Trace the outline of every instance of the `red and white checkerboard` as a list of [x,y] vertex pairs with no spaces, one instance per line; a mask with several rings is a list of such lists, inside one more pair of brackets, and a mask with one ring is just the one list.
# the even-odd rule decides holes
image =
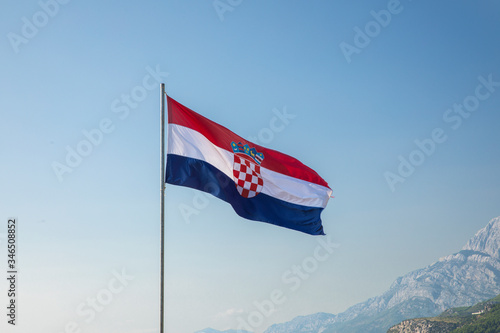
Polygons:
[[260,173],[260,165],[257,164],[241,156],[234,154],[233,174],[238,192],[245,198],[250,198],[254,197],[262,191],[263,185],[264,182]]

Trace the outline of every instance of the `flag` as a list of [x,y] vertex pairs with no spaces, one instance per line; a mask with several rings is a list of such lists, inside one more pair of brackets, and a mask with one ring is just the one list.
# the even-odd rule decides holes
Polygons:
[[166,183],[185,186],[209,193],[229,203],[238,215],[246,219],[264,222],[314,235],[324,235],[320,214],[325,207],[332,192],[327,183],[313,170],[294,158],[274,150],[262,147],[242,138],[226,128],[200,115],[167,96],[168,116],[168,134],[166,176]]

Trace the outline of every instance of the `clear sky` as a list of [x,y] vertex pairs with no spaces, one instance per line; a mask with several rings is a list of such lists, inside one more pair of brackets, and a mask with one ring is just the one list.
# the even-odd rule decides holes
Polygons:
[[191,333],[209,327],[221,330],[244,324],[261,333],[271,324],[318,312],[338,313],[359,302],[384,292],[397,277],[458,251],[472,235],[500,213],[500,32],[500,4],[496,1],[318,1],[247,1],[243,0],[197,1],[125,1],[33,0],[18,2],[3,0],[0,16],[0,113],[0,185],[0,269],[7,275],[6,228],[8,217],[18,217],[18,313],[16,329],[6,323],[7,280],[0,280],[0,331],[55,333],[69,332],[144,333],[158,332],[159,284],[159,82],[166,82],[168,95],[201,114],[262,145],[292,155],[317,171],[330,185],[335,194],[322,214],[327,237],[316,237],[237,217],[228,204],[190,189],[168,185],[166,199],[166,332]]

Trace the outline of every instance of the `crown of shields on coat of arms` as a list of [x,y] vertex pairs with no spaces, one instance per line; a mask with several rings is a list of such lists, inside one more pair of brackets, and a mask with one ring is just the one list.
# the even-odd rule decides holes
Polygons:
[[263,153],[258,153],[255,148],[251,148],[247,145],[244,145],[240,142],[236,143],[232,141],[231,145],[234,153],[233,176],[237,189],[241,196],[248,198],[252,198],[259,194],[262,190],[264,182],[261,173],[260,166],[264,157]]

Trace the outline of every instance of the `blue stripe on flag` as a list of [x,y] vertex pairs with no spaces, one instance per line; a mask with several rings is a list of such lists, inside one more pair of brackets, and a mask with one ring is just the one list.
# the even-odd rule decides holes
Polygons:
[[323,208],[306,206],[294,204],[278,199],[262,193],[252,198],[245,198],[240,195],[236,188],[234,181],[210,164],[201,160],[186,157],[172,154],[167,154],[166,182],[171,184],[189,187],[209,193],[231,204],[236,213],[244,218],[268,223],[314,235],[324,235],[320,217]]

